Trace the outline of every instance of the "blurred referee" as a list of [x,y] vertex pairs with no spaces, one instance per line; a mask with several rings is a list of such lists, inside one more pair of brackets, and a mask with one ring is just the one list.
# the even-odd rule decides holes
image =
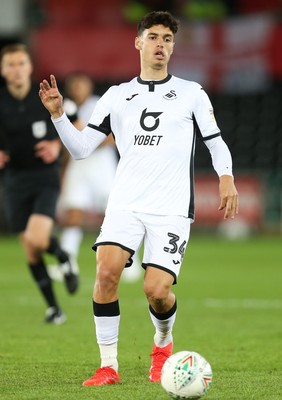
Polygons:
[[47,305],[45,322],[58,325],[65,322],[66,317],[59,305],[52,287],[52,282],[47,272],[44,259],[44,253],[53,254],[58,260],[64,273],[66,287],[69,293],[75,293],[78,287],[78,276],[76,266],[66,252],[62,250],[58,241],[52,234],[54,224],[55,212],[60,189],[60,165],[59,161],[62,145],[51,122],[49,114],[38,97],[38,85],[33,84],[31,78],[33,69],[30,54],[24,44],[12,44],[3,48],[0,55],[1,73],[6,82],[6,86],[0,92],[0,168],[4,170],[4,181],[6,197],[6,210],[7,222],[11,232],[18,234],[23,247],[30,271]]

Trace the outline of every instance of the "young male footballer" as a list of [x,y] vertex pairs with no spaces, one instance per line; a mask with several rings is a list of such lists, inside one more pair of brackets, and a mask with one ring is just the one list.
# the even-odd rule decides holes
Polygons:
[[120,317],[118,287],[121,274],[125,265],[132,262],[132,256],[144,243],[144,253],[142,264],[144,271],[144,290],[149,306],[149,312],[155,331],[149,374],[149,381],[159,382],[162,367],[166,359],[172,354],[173,344],[172,331],[176,316],[177,303],[175,295],[172,291],[172,285],[176,283],[190,232],[190,224],[194,219],[193,162],[197,126],[202,139],[210,151],[213,166],[219,177],[220,210],[224,210],[224,219],[233,218],[238,211],[238,195],[232,175],[232,159],[227,146],[221,137],[208,96],[199,84],[178,78],[168,73],[168,63],[173,52],[175,35],[178,29],[178,22],[169,12],[157,11],[145,15],[139,23],[135,46],[140,55],[141,74],[130,81],[110,88],[99,100],[86,127],[81,134],[70,123],[63,110],[62,99],[54,76],[50,75],[50,83],[46,80],[41,81],[39,94],[43,103],[50,113],[54,124],[63,142],[75,159],[87,158],[112,131],[120,155],[120,159],[101,231],[93,247],[96,252],[97,263],[96,278],[93,294],[93,307],[97,341],[100,349],[101,364],[92,377],[82,383],[85,387],[119,383],[117,348]]

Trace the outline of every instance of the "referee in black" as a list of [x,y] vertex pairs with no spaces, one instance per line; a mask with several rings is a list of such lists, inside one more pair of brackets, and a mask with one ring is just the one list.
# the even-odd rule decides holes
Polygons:
[[44,258],[46,252],[55,256],[62,268],[64,275],[66,287],[69,293],[75,293],[78,287],[78,269],[67,253],[61,248],[57,238],[53,236],[53,231],[57,201],[60,190],[60,157],[62,145],[51,122],[49,113],[42,104],[38,96],[38,86],[33,83],[31,78],[33,68],[30,54],[25,44],[12,44],[2,48],[0,56],[1,68],[1,74],[7,84],[0,92],[0,168],[4,170],[4,178],[7,222],[11,232],[18,234],[24,250],[30,271],[47,305],[45,321],[57,325],[65,323],[66,317],[59,305],[52,287],[52,283],[47,271]]

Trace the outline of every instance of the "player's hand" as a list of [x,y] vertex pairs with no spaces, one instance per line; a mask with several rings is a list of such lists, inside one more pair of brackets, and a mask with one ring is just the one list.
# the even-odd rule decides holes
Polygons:
[[224,218],[225,219],[232,218],[232,220],[239,211],[238,193],[236,188],[234,184],[234,180],[232,176],[224,175],[219,178],[220,180],[219,187],[220,201],[220,205],[218,209],[218,210],[222,210],[225,209]]
[[43,140],[39,142],[35,145],[35,153],[36,157],[40,157],[42,159],[44,163],[49,164],[55,161],[56,161],[59,156],[61,149],[62,146],[60,140],[56,139],[51,141]]
[[0,151],[0,169],[3,169],[5,166],[8,161],[9,163],[9,156],[5,151],[1,150]]
[[58,89],[55,77],[54,75],[50,75],[50,85],[48,81],[44,79],[40,84],[40,86],[39,95],[42,102],[45,107],[50,113],[53,118],[58,118],[64,113],[63,106],[63,98],[61,94]]

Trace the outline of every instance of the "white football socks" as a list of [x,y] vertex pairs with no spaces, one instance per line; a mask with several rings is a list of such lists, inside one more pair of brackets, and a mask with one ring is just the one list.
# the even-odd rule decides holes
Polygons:
[[154,343],[159,347],[164,347],[166,346],[173,341],[172,333],[172,329],[176,318],[176,312],[169,318],[165,320],[161,320],[157,318],[150,312],[150,314],[153,324],[156,328],[156,332],[154,336]]
[[110,367],[117,371],[118,371],[117,351],[117,342],[109,345],[104,345],[100,344],[99,347],[100,351],[101,363],[101,367],[109,366]]
[[111,367],[117,371],[118,370],[117,351],[118,333],[119,329],[120,315],[116,316],[106,317],[98,317],[94,316],[96,331],[97,342],[99,346],[101,359],[101,367],[107,366]]

